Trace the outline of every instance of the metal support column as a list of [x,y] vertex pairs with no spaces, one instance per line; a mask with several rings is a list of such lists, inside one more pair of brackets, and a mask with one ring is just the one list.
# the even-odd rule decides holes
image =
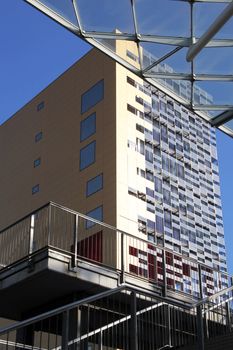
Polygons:
[[71,263],[73,268],[77,267],[77,263],[78,245],[78,231],[79,217],[76,213],[74,216],[74,224],[73,237],[72,256]]
[[203,322],[202,307],[200,304],[196,309],[197,311],[197,349],[200,350],[204,350],[204,326]]
[[120,282],[123,283],[125,282],[125,269],[124,248],[124,234],[122,231],[120,235],[121,243],[121,271]]
[[69,330],[69,311],[64,311],[62,315],[62,343],[61,350],[68,350],[68,346]]
[[131,312],[130,331],[130,336],[129,334],[130,340],[130,350],[138,350],[138,341],[137,322],[137,305],[136,292],[134,291],[132,292],[131,293]]
[[231,330],[231,318],[230,307],[229,302],[230,301],[226,302],[225,306],[226,314],[226,322],[227,332],[230,332]]
[[79,349],[79,346],[81,334],[81,310],[78,308],[74,308],[69,311],[69,324],[68,337],[68,341],[74,341],[73,345],[72,346],[72,350]]
[[170,305],[167,305],[167,320],[166,324],[167,334],[167,338],[168,346],[171,347],[171,341],[172,343],[171,338],[171,314]]

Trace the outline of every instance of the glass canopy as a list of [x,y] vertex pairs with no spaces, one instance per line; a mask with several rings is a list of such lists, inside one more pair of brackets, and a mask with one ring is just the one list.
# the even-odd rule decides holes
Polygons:
[[[142,78],[169,95],[232,137],[233,135],[233,17],[229,17],[227,21],[207,43],[197,56],[191,62],[187,62],[187,54],[190,47],[202,37],[213,23],[233,1],[231,0],[80,0],[24,0],[55,20],[78,36],[107,54]],[[121,50],[119,45],[123,42],[128,42],[126,50]]]

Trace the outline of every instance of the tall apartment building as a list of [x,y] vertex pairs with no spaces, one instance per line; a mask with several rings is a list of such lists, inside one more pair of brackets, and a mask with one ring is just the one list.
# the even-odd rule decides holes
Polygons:
[[[132,242],[127,242],[129,255],[126,268],[130,274],[152,281],[156,279],[162,286],[165,277],[162,272],[162,255],[165,248],[166,279],[168,287],[178,291],[182,291],[194,297],[208,296],[228,285],[217,155],[215,131],[209,124],[169,97],[103,54],[93,49],[45,89],[0,127],[0,158],[1,162],[0,183],[0,226],[1,230],[49,201],[53,201],[105,222],[146,241],[140,249]],[[131,64],[137,64],[137,57],[126,45],[121,43],[119,48]],[[201,90],[196,90],[196,98],[206,98],[210,100],[210,96]],[[175,89],[187,94],[186,86],[176,83]],[[117,265],[118,251],[116,246],[114,259]],[[199,286],[201,278],[203,287],[201,292]]]

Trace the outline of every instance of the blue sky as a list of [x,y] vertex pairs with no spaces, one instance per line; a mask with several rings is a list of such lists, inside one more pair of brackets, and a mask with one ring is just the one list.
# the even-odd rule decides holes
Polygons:
[[[90,49],[90,46],[85,43],[41,13],[25,3],[21,0],[1,0],[0,5],[0,124],[8,118],[70,66]],[[232,180],[233,172],[233,140],[222,133],[217,132],[222,197],[224,221],[226,241],[230,273],[233,273],[233,259],[232,255],[233,249],[233,227],[232,212],[233,186]]]

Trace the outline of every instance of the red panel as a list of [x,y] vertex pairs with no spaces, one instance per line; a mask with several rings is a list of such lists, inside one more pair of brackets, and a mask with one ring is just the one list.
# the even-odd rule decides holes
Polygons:
[[163,275],[163,268],[159,268],[158,266],[157,271],[157,273]]
[[183,274],[190,277],[190,266],[187,264],[183,263]]
[[102,231],[100,231],[95,234],[79,242],[78,243],[78,255],[79,255],[88,259],[102,263]]
[[155,260],[155,256],[149,253],[148,254],[148,263],[151,264],[155,264],[156,258]]
[[144,268],[139,267],[139,275],[147,278],[148,274],[147,270],[143,269]]
[[174,288],[174,280],[170,278],[165,279],[167,280],[167,283],[168,287],[173,288]]
[[156,251],[156,247],[150,244],[148,244],[148,249]]
[[138,256],[138,249],[131,246],[129,246],[129,254],[136,257]]
[[154,265],[150,264],[148,266],[149,279],[154,280],[155,282],[156,278],[156,269]]
[[138,267],[134,265],[130,264],[129,265],[129,270],[130,272],[138,275]]

